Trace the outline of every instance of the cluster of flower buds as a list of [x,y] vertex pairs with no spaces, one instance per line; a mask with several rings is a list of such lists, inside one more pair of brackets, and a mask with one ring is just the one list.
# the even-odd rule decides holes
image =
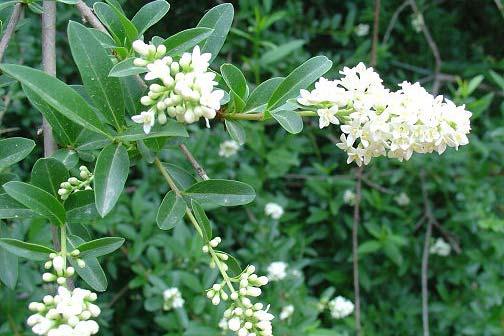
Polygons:
[[165,124],[167,120],[167,115],[185,123],[195,123],[203,116],[207,121],[214,118],[224,95],[224,91],[213,89],[217,84],[214,73],[208,70],[211,53],[201,53],[199,46],[195,47],[191,53],[184,53],[177,61],[166,55],[166,47],[162,45],[156,46],[146,44],[140,40],[133,42],[133,47],[140,57],[133,60],[136,66],[146,66],[148,71],[144,79],[150,81],[154,80],[158,82],[150,85],[148,94],[141,98],[141,104],[149,108],[131,119],[136,123],[143,124],[144,133],[149,134],[157,119],[159,124]]
[[264,310],[264,305],[261,303],[253,303],[249,297],[257,297],[261,295],[261,287],[268,283],[268,278],[264,276],[258,276],[255,272],[255,267],[250,264],[240,276],[230,280],[239,283],[239,288],[236,292],[233,288],[230,294],[226,293],[224,283],[218,284],[214,284],[212,288],[208,290],[207,295],[214,305],[220,304],[221,299],[226,301],[230,298],[230,307],[225,311],[223,320],[221,322],[221,327],[235,332],[239,336],[272,336],[272,329],[271,320],[275,317],[268,312],[269,307]]
[[75,273],[75,269],[72,267],[66,267],[66,257],[52,252],[49,256],[50,260],[49,260],[44,264],[44,268],[48,271],[52,269],[52,271],[43,273],[42,277],[45,282],[52,282],[56,281],[59,285],[63,285],[66,283],[66,279],[73,276]]
[[97,323],[91,319],[100,316],[101,310],[97,305],[93,303],[97,298],[96,294],[84,289],[76,288],[71,291],[61,285],[56,296],[47,295],[43,298],[43,302],[33,302],[29,304],[29,310],[35,313],[27,319],[27,324],[31,327],[33,332],[37,335],[58,336],[90,336],[98,333],[99,327]]
[[330,311],[331,316],[336,319],[341,319],[346,317],[353,313],[354,309],[354,304],[349,300],[341,296],[338,296],[332,300],[328,302],[328,307]]
[[174,287],[173,288],[169,288],[165,290],[164,289],[163,296],[164,301],[163,308],[166,312],[167,311],[174,309],[183,307],[185,301],[182,297],[181,293],[178,288]]
[[58,192],[62,200],[68,199],[69,195],[76,192],[83,190],[92,190],[91,184],[95,176],[90,172],[86,166],[80,166],[79,168],[80,172],[79,175],[82,180],[75,177],[70,177],[67,181],[60,184],[60,188]]

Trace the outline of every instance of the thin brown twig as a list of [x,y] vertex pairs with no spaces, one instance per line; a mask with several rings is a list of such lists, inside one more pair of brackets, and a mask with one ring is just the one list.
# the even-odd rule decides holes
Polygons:
[[392,190],[384,187],[380,185],[369,180],[367,177],[363,176],[362,177],[362,181],[368,186],[381,192],[389,194],[393,194],[396,193]]
[[415,0],[409,0],[410,5],[412,8],[415,14],[421,18],[421,23],[420,27],[435,59],[434,76],[434,80],[432,90],[433,95],[437,95],[439,91],[441,82],[439,75],[441,71],[442,61],[440,54],[439,49],[431,34],[429,29],[425,22],[424,18],[422,14],[419,10]]
[[374,14],[373,33],[371,56],[370,65],[374,67],[377,65],[377,50],[378,46],[379,30],[379,20],[380,14],[381,0],[375,0]]
[[362,196],[361,187],[362,189],[362,184],[363,166],[357,168],[355,175],[356,176],[355,197],[353,220],[352,233],[352,248],[353,270],[354,284],[355,306],[355,321],[356,335],[359,336],[361,335],[361,321],[360,298],[359,268],[358,253],[358,229],[360,222],[360,205]]
[[107,30],[97,17],[95,15],[92,10],[84,1],[80,0],[76,5],[76,6],[80,13],[83,19],[83,21],[88,23],[93,27],[103,32],[107,33]]
[[11,39],[14,33],[16,27],[21,17],[24,10],[24,5],[19,2],[14,5],[13,11],[6,28],[1,40],[0,41],[0,61],[2,60]]
[[421,186],[424,205],[424,210],[427,221],[426,231],[425,236],[422,257],[421,275],[422,297],[422,312],[423,334],[425,336],[429,336],[429,321],[428,298],[428,278],[429,256],[430,241],[432,233],[432,226],[435,221],[427,191],[427,188],[425,180],[425,174],[423,170],[420,173]]
[[205,170],[204,169],[194,157],[187,147],[184,144],[180,144],[179,147],[182,152],[186,158],[191,164],[196,172],[198,176],[204,180],[209,180],[209,178]]
[[409,4],[409,0],[405,0],[396,10],[393,14],[388,26],[386,30],[386,32],[382,40],[382,44],[386,44],[388,41],[391,35],[393,29],[399,17],[399,16]]

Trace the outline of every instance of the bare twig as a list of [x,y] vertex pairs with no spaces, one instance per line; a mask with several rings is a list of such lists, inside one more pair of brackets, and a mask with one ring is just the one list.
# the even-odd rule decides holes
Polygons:
[[363,167],[358,167],[355,174],[356,178],[355,197],[354,210],[352,232],[352,242],[353,268],[354,284],[355,306],[355,321],[356,335],[359,336],[361,335],[361,322],[360,299],[359,269],[358,256],[358,229],[360,222],[360,206],[362,194],[361,191],[362,183]]
[[432,37],[430,31],[425,22],[424,18],[422,14],[418,8],[415,0],[409,0],[410,5],[412,8],[415,14],[421,18],[421,23],[420,27],[435,59],[434,77],[434,81],[432,89],[432,93],[436,95],[438,94],[440,87],[441,80],[440,80],[439,76],[441,69],[442,62],[439,50],[437,45]]
[[399,17],[399,16],[409,4],[409,0],[405,0],[396,10],[393,14],[393,15],[386,30],[386,32],[383,38],[382,43],[382,44],[386,44],[387,43],[389,39],[393,29]]
[[362,177],[362,181],[368,186],[381,192],[389,194],[393,194],[396,193],[392,190],[384,187],[380,185],[369,180],[367,177],[363,176]]
[[432,233],[432,226],[434,222],[434,216],[432,212],[431,205],[428,197],[424,170],[420,174],[422,193],[424,205],[425,216],[427,220],[427,225],[422,256],[421,282],[422,290],[422,311],[423,333],[424,336],[429,336],[429,321],[428,298],[428,278],[429,256],[430,241]]
[[87,22],[93,27],[103,32],[107,32],[106,28],[103,25],[95,15],[91,9],[84,1],[80,0],[76,5],[76,6],[80,13],[83,19],[83,21]]
[[374,14],[373,35],[372,46],[371,55],[371,59],[370,63],[372,67],[376,66],[377,62],[377,52],[378,44],[379,24],[380,10],[381,4],[381,0],[375,0]]
[[6,28],[1,40],[0,41],[0,61],[2,60],[5,53],[7,49],[9,43],[14,33],[16,26],[20,19],[22,15],[25,6],[21,3],[15,3],[13,11]]
[[209,178],[202,166],[199,163],[194,157],[187,147],[183,144],[180,144],[179,147],[182,152],[188,161],[190,162],[197,174],[199,176],[204,180],[208,180]]

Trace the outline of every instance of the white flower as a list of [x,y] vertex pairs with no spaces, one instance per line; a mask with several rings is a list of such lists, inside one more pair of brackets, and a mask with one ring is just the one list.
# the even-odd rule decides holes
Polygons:
[[435,242],[430,248],[430,253],[433,254],[441,256],[448,256],[451,252],[451,246],[442,238],[437,238]]
[[293,312],[294,314],[294,310],[295,310],[293,305],[288,305],[283,307],[281,312],[279,316],[280,320],[285,320],[292,316]]
[[230,157],[236,154],[238,151],[240,147],[238,143],[236,141],[232,140],[227,140],[223,142],[222,142],[219,147],[219,156],[224,157]]
[[420,14],[418,15],[414,15],[412,19],[411,18],[411,23],[413,28],[417,33],[421,32],[424,24],[424,20],[422,15]]
[[178,288],[175,287],[166,289],[163,293],[164,303],[163,309],[168,311],[169,310],[183,307],[185,301],[182,297],[180,292]]
[[406,193],[402,192],[401,193],[394,198],[394,199],[398,205],[402,206],[406,206],[410,204],[410,199]]
[[343,198],[344,203],[349,205],[353,205],[355,204],[356,196],[354,192],[352,190],[348,189],[344,191]]
[[284,262],[279,261],[277,262],[273,262],[269,265],[267,269],[268,275],[267,277],[272,281],[279,281],[284,279],[287,275],[287,269],[288,265]]
[[330,312],[330,313],[333,318],[338,319],[344,318],[353,313],[354,308],[354,304],[349,300],[341,296],[337,296],[337,297],[330,301],[329,301],[328,305]]
[[327,108],[317,109],[317,113],[319,117],[319,128],[321,129],[328,126],[331,124],[339,125],[339,121],[337,117],[336,118],[336,114],[338,111],[338,107],[339,106],[335,105],[333,107]]
[[355,34],[360,37],[365,36],[369,33],[370,26],[367,24],[360,24],[356,26],[355,30]]
[[143,128],[145,133],[148,134],[150,133],[151,129],[154,125],[155,121],[155,115],[152,109],[148,111],[143,112],[139,115],[132,116],[131,118],[134,122],[139,124],[143,124]]
[[264,210],[266,215],[269,216],[274,219],[278,219],[281,218],[284,213],[284,210],[279,204],[271,202],[265,205],[265,209]]

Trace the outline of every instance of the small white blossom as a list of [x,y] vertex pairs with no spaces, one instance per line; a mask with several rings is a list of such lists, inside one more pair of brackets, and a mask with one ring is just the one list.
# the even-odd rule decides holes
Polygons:
[[283,307],[279,316],[280,320],[285,320],[292,316],[295,310],[293,305],[288,305]]
[[344,203],[349,205],[353,205],[355,204],[356,196],[354,192],[352,190],[348,189],[344,191],[343,198]]
[[355,30],[355,34],[360,37],[362,37],[368,35],[370,28],[369,24],[360,24],[356,26]]
[[414,30],[418,33],[420,33],[421,32],[424,25],[424,20],[422,15],[420,14],[418,15],[414,15],[411,20],[411,24]]
[[353,313],[354,308],[354,304],[349,300],[341,296],[337,296],[337,297],[330,301],[329,301],[328,305],[330,312],[331,316],[336,319],[340,319],[344,318]]
[[451,251],[451,246],[442,238],[438,238],[435,242],[430,248],[430,253],[433,254],[446,257],[446,256],[450,255]]
[[178,288],[174,287],[173,288],[169,288],[164,291],[163,294],[164,302],[163,309],[167,311],[174,309],[183,307],[185,301],[182,297],[181,293]]
[[151,130],[155,123],[155,114],[153,110],[148,110],[150,111],[144,111],[139,115],[132,116],[131,118],[134,122],[139,124],[143,124],[143,129],[146,134],[149,134]]
[[268,278],[272,281],[279,281],[284,279],[287,275],[287,270],[288,264],[284,262],[280,261],[276,261],[278,262],[273,262],[268,266],[267,270],[268,274]]
[[238,151],[240,147],[240,146],[236,141],[232,140],[227,140],[223,142],[222,142],[219,147],[219,156],[228,158],[229,157],[234,156]]
[[400,206],[406,206],[410,204],[410,199],[406,193],[402,192],[400,194],[395,197],[394,198],[395,202]]
[[284,212],[284,211],[283,207],[276,203],[270,202],[265,205],[265,209],[264,210],[266,215],[269,216],[274,219],[279,219],[283,216]]

